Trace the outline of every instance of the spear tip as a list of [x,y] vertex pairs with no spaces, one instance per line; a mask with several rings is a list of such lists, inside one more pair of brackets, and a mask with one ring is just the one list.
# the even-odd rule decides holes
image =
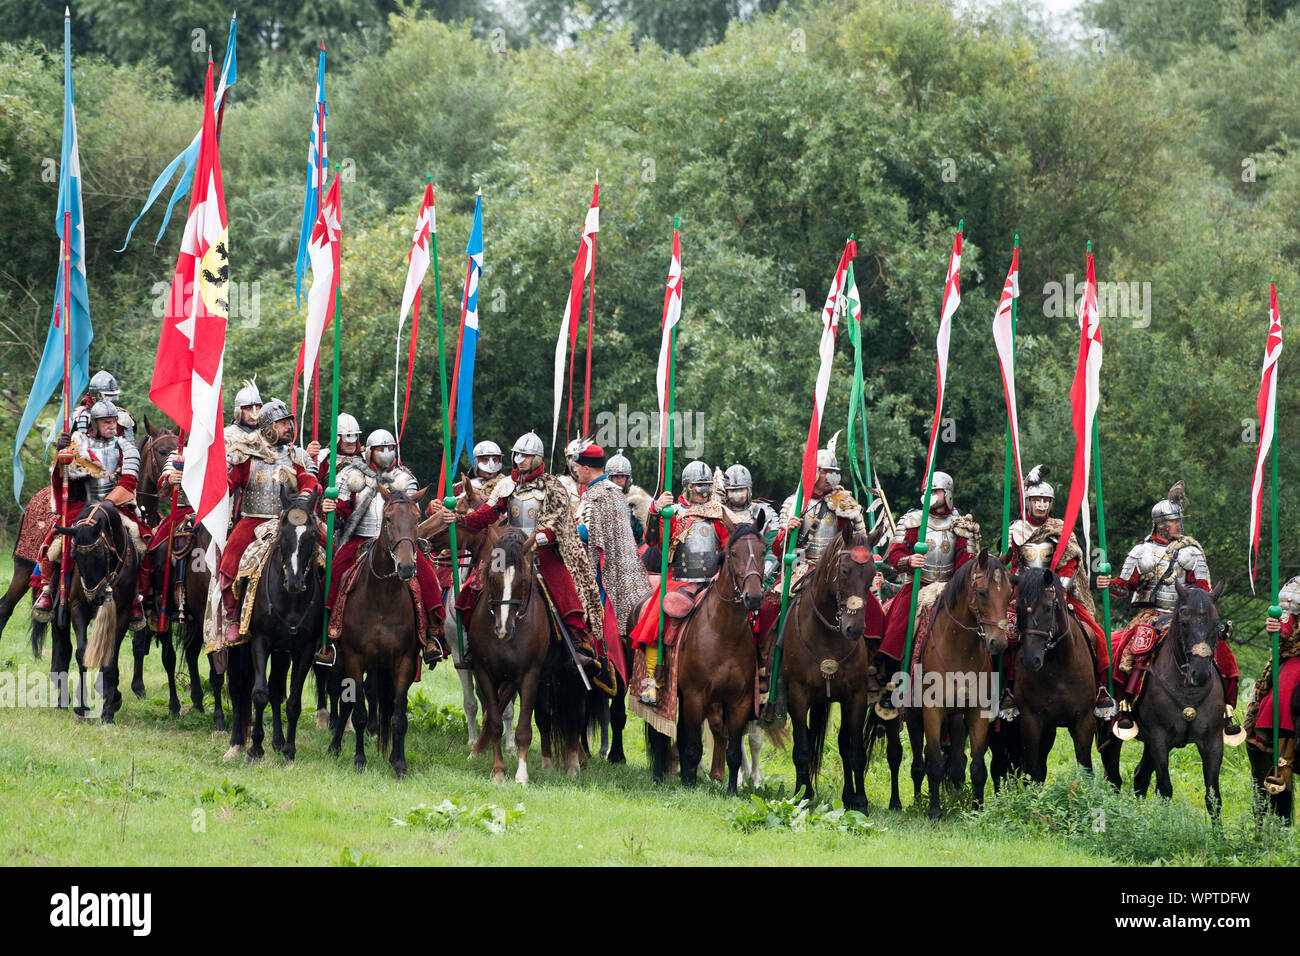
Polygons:
[[1013,244],[1017,249],[1019,246],[1019,237],[1018,233],[1014,235],[1014,240]]
[[476,197],[480,197],[481,199],[482,194],[482,190],[480,186],[476,192]]
[[964,225],[964,218],[959,220],[958,229],[959,233],[963,231]]
[[1087,245],[1086,247],[1088,252],[1092,252],[1092,245],[1091,240],[1087,240]]
[[676,231],[679,227],[680,215],[675,213],[674,220],[674,228]]
[[70,7],[66,6],[65,7],[65,19],[70,19]]

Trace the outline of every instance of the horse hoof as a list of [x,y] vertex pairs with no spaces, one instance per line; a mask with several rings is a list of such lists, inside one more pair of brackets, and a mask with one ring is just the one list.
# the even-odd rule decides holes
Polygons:
[[236,759],[242,754],[243,750],[242,746],[238,745],[232,745],[221,758],[225,763]]
[[358,773],[364,772],[366,765],[366,761],[363,757],[358,759],[354,760],[354,767]]
[[328,709],[318,709],[315,714],[316,726],[320,729],[325,729],[330,728],[330,719]]
[[173,719],[179,719],[181,715],[181,709],[179,703],[173,706],[169,706],[169,716]]
[[138,678],[132,682],[131,689],[138,699],[145,700],[147,696],[145,686],[143,680]]
[[542,767],[544,771],[549,771],[555,768],[551,757],[543,756],[542,763]]
[[505,781],[505,775],[503,770],[495,770],[492,776],[493,782],[497,784],[503,784]]
[[112,713],[104,714],[101,719],[103,725],[114,725],[115,723],[114,717]]
[[272,745],[272,749],[277,753],[283,752],[284,746],[283,741],[273,740]]
[[403,780],[406,775],[406,770],[404,766],[400,768],[394,767],[396,778],[399,780]]

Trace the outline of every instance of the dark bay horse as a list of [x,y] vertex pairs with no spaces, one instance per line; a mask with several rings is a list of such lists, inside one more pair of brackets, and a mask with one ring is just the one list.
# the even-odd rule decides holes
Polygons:
[[[66,683],[74,654],[69,625],[76,636],[75,657],[81,676],[74,713],[83,718],[90,713],[86,693],[86,670],[97,669],[101,672],[95,686],[103,701],[102,722],[110,725],[122,704],[119,682],[118,656],[127,628],[135,589],[139,558],[133,540],[119,511],[110,502],[99,502],[88,507],[71,527],[57,527],[57,532],[65,537],[64,546],[73,548],[74,569],[68,595],[70,624],[59,624],[62,614],[55,614],[51,672],[55,679]],[[33,654],[40,657],[47,625],[32,621],[31,633]],[[68,702],[60,693],[60,707]]]
[[[1219,777],[1223,754],[1224,700],[1223,685],[1213,663],[1219,632],[1219,617],[1216,604],[1225,584],[1222,580],[1208,593],[1198,588],[1188,588],[1176,578],[1177,600],[1170,617],[1168,632],[1155,651],[1141,694],[1133,711],[1139,738],[1146,746],[1134,773],[1134,791],[1145,797],[1154,771],[1158,794],[1169,799],[1173,792],[1169,769],[1170,751],[1195,743],[1201,757],[1207,810],[1217,822],[1221,808]],[[1110,738],[1101,750],[1107,781],[1118,788],[1121,784],[1119,765],[1122,741]]]
[[[343,675],[343,686],[352,691],[343,695],[339,719],[328,749],[331,754],[338,755],[345,726],[357,705],[365,712],[364,681],[369,674],[376,681],[378,718],[377,743],[381,755],[386,753],[399,780],[405,776],[407,768],[405,748],[408,691],[415,678],[419,645],[417,611],[409,589],[416,572],[416,539],[420,505],[427,488],[411,496],[379,485],[384,504],[380,533],[358,556],[359,573],[344,606],[338,646],[339,661],[335,669]],[[365,734],[360,720],[354,721],[356,744],[354,763],[358,770],[365,767]]]
[[[913,778],[915,795],[919,800],[920,778],[918,771],[924,740],[924,771],[930,788],[929,819],[940,818],[940,790],[945,774],[955,787],[965,782],[965,738],[970,740],[972,806],[981,806],[988,772],[984,761],[991,719],[998,707],[997,669],[992,657],[1007,649],[1006,615],[1016,580],[994,555],[983,549],[978,556],[958,569],[939,596],[929,633],[915,636],[921,643],[919,668],[912,668],[906,680],[907,725],[913,753]],[[890,759],[895,793],[897,786],[897,765]],[[943,746],[945,730],[948,734],[947,763]]]
[[1047,761],[1058,727],[1069,728],[1077,762],[1088,771],[1092,769],[1091,751],[1097,726],[1093,709],[1096,696],[1095,668],[1091,637],[1068,608],[1066,593],[1054,570],[1029,567],[1017,575],[1017,629],[1021,633],[1014,695],[1021,712],[1019,732],[1022,764],[1033,780],[1042,782],[1046,779]]
[[[140,453],[140,468],[136,493],[136,509],[146,525],[156,527],[161,519],[161,505],[164,499],[170,504],[170,490],[159,490],[159,479],[169,455],[178,449],[178,436],[170,430],[153,426],[146,417],[136,443]],[[147,627],[132,633],[133,675],[130,687],[138,699],[145,699],[144,662],[153,639],[158,639],[163,666],[168,678],[170,698],[168,707],[173,717],[179,716],[179,703],[175,690],[176,653],[174,644],[165,636]],[[151,583],[152,594],[144,595],[147,621],[150,601],[161,595],[163,574],[161,564]]]
[[[702,726],[707,717],[716,740],[727,739],[728,795],[735,795],[746,724],[755,717],[757,654],[749,615],[759,609],[763,600],[762,571],[767,548],[765,536],[750,523],[734,525],[724,516],[728,537],[721,565],[698,608],[682,625],[677,640],[678,695],[678,744],[682,784],[694,788],[703,751]],[[668,762],[668,738],[649,728],[654,778],[662,781]]]
[[[247,641],[231,649],[229,682],[232,701],[231,757],[239,752],[246,737],[246,728],[251,725],[251,741],[246,760],[250,763],[264,755],[263,717],[268,703],[272,705],[273,726],[272,747],[291,762],[296,756],[296,730],[301,711],[302,688],[322,634],[324,591],[318,559],[321,549],[319,532],[313,518],[315,493],[292,495],[282,487],[278,537],[273,552],[262,569],[249,619]],[[286,675],[291,671],[287,702],[287,736],[281,723],[281,706],[285,700]]]
[[838,744],[844,770],[843,807],[864,812],[868,809],[863,780],[866,765],[865,728],[869,705],[870,654],[864,636],[868,607],[877,600],[871,589],[876,567],[866,537],[859,535],[846,542],[848,535],[836,537],[809,572],[813,579],[795,597],[786,618],[782,642],[781,677],[785,680],[793,732],[793,758],[796,771],[795,798],[812,800],[821,761],[831,704],[840,704],[841,722]]

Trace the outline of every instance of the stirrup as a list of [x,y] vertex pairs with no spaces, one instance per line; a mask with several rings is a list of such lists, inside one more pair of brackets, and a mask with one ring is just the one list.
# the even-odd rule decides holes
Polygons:
[[896,683],[892,680],[885,684],[880,697],[874,705],[874,711],[879,718],[886,721],[898,719],[900,711],[892,705],[897,688]]
[[315,652],[314,659],[315,663],[326,668],[333,668],[337,662],[337,645],[331,642]]
[[1122,741],[1132,740],[1138,736],[1138,728],[1132,716],[1132,703],[1127,699],[1123,699],[1118,706],[1118,717],[1112,725],[1112,734],[1118,739]]
[[1225,722],[1223,732],[1225,744],[1235,747],[1241,745],[1246,739],[1246,733],[1243,727],[1234,721],[1234,708],[1230,705],[1225,705]]
[[999,705],[998,719],[1009,723],[1014,721],[1020,715],[1020,711],[1010,691],[1005,691],[1001,697]]
[[1271,795],[1278,795],[1288,789],[1293,770],[1290,763],[1285,757],[1281,757],[1263,781],[1263,788]]
[[436,639],[430,636],[428,642],[423,650],[423,660],[425,665],[431,668],[446,657],[440,645]]
[[[53,617],[54,603],[53,596],[44,588],[33,604],[30,614],[31,618],[39,623],[49,623]],[[45,598],[49,603],[47,607],[41,607],[39,604],[41,598]]]
[[643,704],[650,706],[656,706],[659,704],[658,689],[658,684],[652,677],[646,677],[643,682],[639,694],[639,701]]
[[[1118,712],[1118,706],[1112,697],[1102,687],[1094,707],[1094,715],[1100,719],[1104,720],[1108,720],[1116,716]],[[1104,703],[1101,694],[1105,693]]]

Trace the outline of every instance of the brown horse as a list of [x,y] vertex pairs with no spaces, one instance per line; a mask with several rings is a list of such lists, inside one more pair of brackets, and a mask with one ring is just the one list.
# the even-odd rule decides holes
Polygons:
[[[751,524],[733,525],[729,518],[722,518],[729,534],[721,565],[702,602],[682,626],[677,643],[678,693],[678,743],[682,783],[694,788],[703,751],[702,726],[707,717],[716,740],[727,740],[728,795],[735,795],[746,724],[755,717],[756,652],[750,614],[758,610],[763,599],[762,572],[767,547],[764,535]],[[667,764],[667,738],[650,730],[655,780],[662,780]]]
[[787,683],[788,707],[793,729],[793,756],[796,772],[795,797],[812,800],[821,761],[831,704],[840,704],[841,722],[838,744],[844,770],[843,807],[864,812],[868,809],[863,780],[866,764],[865,727],[869,704],[870,654],[864,635],[868,604],[877,600],[871,589],[876,567],[866,536],[837,536],[810,571],[811,581],[795,596],[782,633],[781,677]]
[[1032,779],[1042,783],[1046,778],[1048,758],[1058,726],[1068,728],[1072,738],[1077,762],[1086,769],[1092,770],[1091,750],[1096,730],[1094,707],[1096,682],[1090,637],[1068,607],[1065,592],[1057,575],[1050,569],[1030,568],[1017,575],[1017,627],[1020,633],[1015,695],[1021,712],[1019,734],[1023,764]]
[[[362,718],[365,710],[364,677],[368,674],[376,678],[378,721],[377,745],[381,754],[389,752],[389,761],[400,780],[407,771],[405,748],[408,691],[416,676],[420,624],[409,586],[416,573],[416,542],[419,508],[428,488],[411,495],[379,486],[384,503],[380,533],[358,556],[358,565],[364,565],[344,606],[342,624],[337,646],[345,690],[340,715],[328,750],[334,756],[340,752],[342,735],[354,708],[360,706]],[[359,771],[366,765],[364,720],[357,720],[355,765]]]
[[[998,672],[992,656],[1004,652],[1008,645],[1006,626],[1007,610],[1016,580],[994,555],[983,549],[977,557],[957,570],[938,599],[929,632],[918,636],[921,643],[919,666],[912,669],[905,682],[906,718],[913,754],[913,781],[917,800],[921,789],[918,768],[924,739],[924,770],[930,790],[929,817],[933,820],[940,818],[940,786],[945,775],[958,788],[965,780],[965,740],[970,739],[972,806],[981,806],[988,772],[984,762],[990,723],[999,703]],[[946,730],[949,742],[947,767],[942,744]],[[897,787],[897,769],[891,758],[895,792]]]

